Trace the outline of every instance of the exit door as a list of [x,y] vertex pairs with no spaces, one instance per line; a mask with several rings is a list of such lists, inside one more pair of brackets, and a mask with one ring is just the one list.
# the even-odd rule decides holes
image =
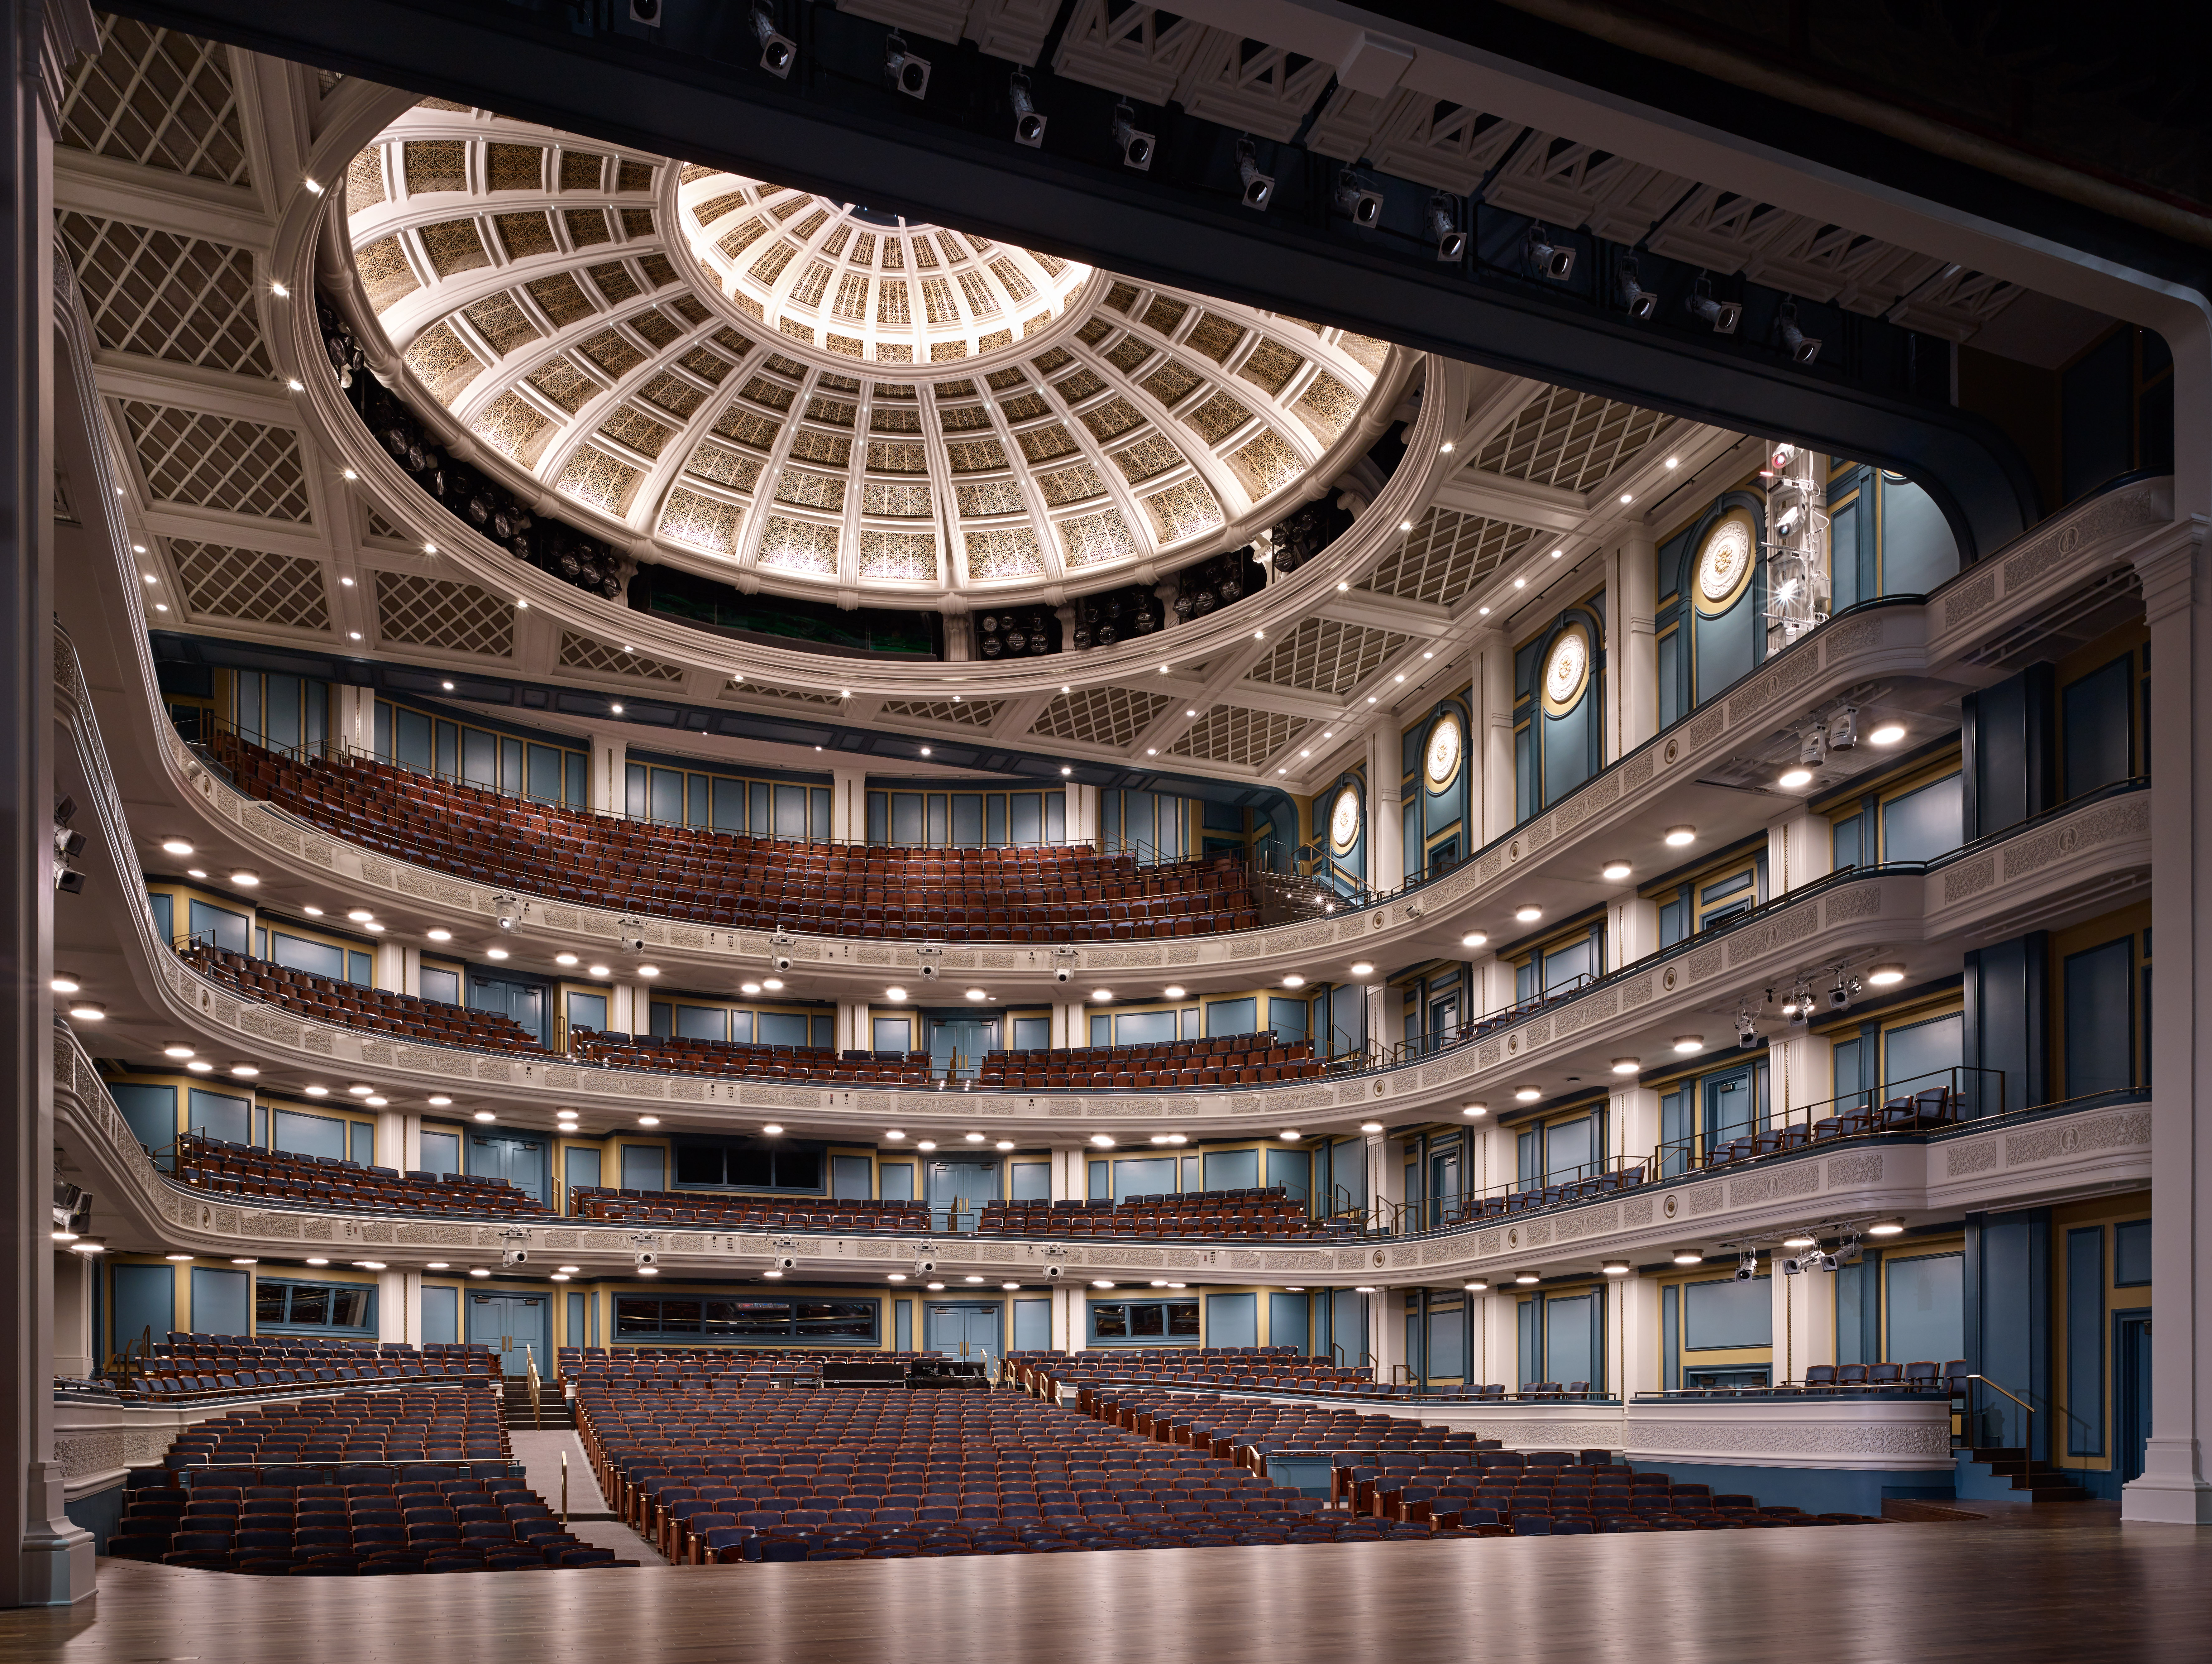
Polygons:
[[996,1359],[1001,1353],[1002,1307],[994,1304],[933,1303],[926,1307],[925,1350],[942,1356],[973,1359]]
[[2141,1477],[2143,1469],[2146,1442],[2152,1427],[2151,1314],[2148,1310],[2135,1309],[2113,1312],[2113,1339],[2116,1456],[2123,1484]]
[[510,1375],[526,1375],[529,1358],[535,1357],[541,1376],[551,1374],[548,1349],[550,1305],[544,1297],[477,1294],[470,1296],[468,1341],[489,1347],[499,1355],[502,1373]]
[[971,1079],[979,1076],[983,1054],[1000,1048],[1000,1023],[998,1018],[956,1017],[944,1018],[933,1016],[928,1019],[929,1047],[933,1075],[949,1079]]
[[951,1228],[948,1216],[957,1203],[961,1214],[969,1223],[985,1204],[1000,1199],[1000,1173],[999,1163],[932,1161],[927,1167],[927,1199],[937,1228]]
[[547,1151],[544,1141],[498,1135],[471,1135],[467,1170],[471,1176],[505,1181],[516,1186],[542,1204],[548,1203]]

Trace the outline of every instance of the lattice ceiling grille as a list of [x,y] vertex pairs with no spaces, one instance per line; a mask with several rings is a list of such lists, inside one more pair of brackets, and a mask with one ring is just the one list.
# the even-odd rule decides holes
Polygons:
[[296,433],[235,419],[125,399],[119,405],[151,494],[158,500],[276,520],[307,523],[312,520]]
[[1508,428],[1493,436],[1475,458],[1475,468],[1577,491],[1585,491],[1604,480],[1650,443],[1670,419],[1662,413],[1554,386],[1547,389],[1523,409]]
[[839,707],[844,702],[839,695],[806,690],[775,687],[748,680],[724,691],[724,698],[763,698],[820,706]]
[[495,657],[511,657],[514,645],[513,610],[509,603],[471,584],[381,570],[375,576],[380,636],[384,642],[443,649]]
[[1241,707],[1224,705],[1215,707],[1170,747],[1170,754],[1237,766],[1258,767],[1313,726],[1310,719]]
[[884,715],[981,728],[988,728],[1000,707],[1000,701],[966,700],[956,701],[889,701],[881,708]]
[[1374,592],[1440,605],[1450,605],[1539,533],[1510,522],[1432,508],[1417,523],[1399,549],[1380,564],[1362,586]]
[[1339,695],[1349,692],[1402,646],[1408,637],[1391,631],[1318,618],[1303,620],[1290,639],[1279,645],[1248,674],[1253,680]]
[[321,563],[315,559],[170,539],[167,546],[189,613],[322,631],[331,628]]
[[273,375],[255,314],[251,255],[244,249],[72,212],[58,216],[58,228],[70,251],[96,339],[106,349],[263,377]]
[[109,14],[98,15],[99,51],[78,67],[63,99],[58,135],[62,144],[149,167],[235,186],[248,182],[248,165],[226,49],[218,44]]
[[669,683],[681,683],[686,673],[682,667],[632,651],[627,645],[606,643],[571,631],[563,631],[558,661],[564,667],[641,678]]
[[1115,750],[1128,750],[1170,700],[1167,696],[1120,686],[1081,690],[1054,697],[1031,728],[1033,734]]

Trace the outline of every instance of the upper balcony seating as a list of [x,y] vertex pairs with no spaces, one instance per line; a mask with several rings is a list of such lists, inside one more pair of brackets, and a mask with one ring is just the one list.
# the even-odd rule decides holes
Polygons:
[[1141,869],[1130,855],[1103,855],[1087,846],[922,850],[782,841],[622,820],[526,802],[362,759],[301,762],[222,734],[212,749],[240,786],[349,841],[485,883],[617,911],[635,911],[726,927],[793,930],[831,936],[1005,942],[1055,942],[1206,934],[1255,928],[1259,921],[1239,858],[1220,855]]
[[1249,1034],[1182,1042],[1122,1046],[988,1052],[983,1058],[976,1084],[994,1089],[1097,1090],[1103,1089],[1187,1090],[1200,1087],[1251,1084],[1307,1078],[1322,1074],[1326,1067],[1306,1042],[1282,1043],[1270,1029]]
[[843,1231],[927,1231],[931,1216],[927,1204],[915,1202],[787,1198],[696,1192],[645,1191],[578,1186],[572,1188],[572,1212],[585,1218],[725,1227],[770,1227]]
[[1294,1346],[1261,1348],[1103,1348],[1077,1355],[1052,1351],[1012,1351],[1006,1356],[1006,1369],[1017,1384],[1036,1392],[1039,1381],[1048,1378],[1075,1384],[1097,1380],[1166,1380],[1209,1383],[1233,1390],[1346,1391],[1371,1381],[1373,1372],[1364,1366],[1342,1365],[1300,1354]]
[[173,1332],[133,1366],[139,1371],[129,1383],[140,1397],[163,1399],[268,1393],[279,1388],[307,1389],[355,1381],[466,1376],[489,1377],[498,1368],[489,1348],[434,1344],[421,1349],[401,1343],[341,1341],[293,1336],[258,1337]]
[[687,1073],[810,1079],[840,1084],[928,1085],[931,1062],[927,1052],[834,1051],[830,1049],[608,1033],[573,1027],[569,1030],[570,1052],[579,1062]]
[[1283,1186],[1130,1197],[1118,1205],[1108,1201],[1025,1201],[987,1203],[980,1212],[977,1231],[1012,1234],[1266,1237],[1300,1236],[1350,1229],[1310,1217],[1303,1202],[1290,1198]]
[[1707,1149],[1702,1161],[1705,1167],[1721,1166],[1827,1142],[1880,1133],[1934,1130],[1959,1124],[1966,1118],[1964,1095],[1947,1087],[1936,1087],[1913,1093],[1894,1094],[1876,1106],[1870,1096],[1861,1105],[1839,1106],[1839,1112],[1813,1122],[1769,1127]]
[[197,944],[185,951],[185,959],[202,973],[246,996],[276,1004],[296,1015],[351,1027],[380,1029],[428,1045],[496,1051],[544,1054],[537,1039],[505,1014],[471,1009],[325,978],[213,947]]
[[347,1211],[550,1215],[552,1210],[511,1183],[456,1173],[440,1175],[423,1171],[368,1166],[339,1159],[267,1149],[187,1132],[178,1142],[175,1175],[184,1184],[220,1193],[279,1199],[309,1207]]

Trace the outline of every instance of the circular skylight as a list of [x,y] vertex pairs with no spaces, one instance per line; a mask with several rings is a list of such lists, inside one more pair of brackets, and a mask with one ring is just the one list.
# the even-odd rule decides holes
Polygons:
[[874,604],[936,606],[961,593],[988,606],[1108,588],[1249,541],[1339,475],[1373,442],[1370,404],[1395,367],[1385,343],[1152,284],[878,210],[451,107],[422,105],[388,127],[350,164],[345,212],[362,294],[416,385],[475,436],[486,465],[564,500],[563,514],[643,555],[747,587],[817,596],[865,591]]

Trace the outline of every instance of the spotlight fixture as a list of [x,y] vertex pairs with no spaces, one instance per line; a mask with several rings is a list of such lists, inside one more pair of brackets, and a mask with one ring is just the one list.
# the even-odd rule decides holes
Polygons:
[[1641,287],[1638,263],[1632,258],[1625,258],[1618,263],[1616,282],[1620,301],[1631,318],[1639,321],[1647,321],[1654,316],[1659,299],[1658,295]]
[[1825,763],[1827,748],[1826,726],[1816,718],[1808,724],[1801,739],[1799,762],[1808,768],[1822,766]]
[[1799,325],[1796,301],[1791,299],[1782,302],[1777,314],[1777,332],[1792,363],[1802,367],[1812,365],[1818,357],[1822,345],[1821,339],[1805,335]]
[[1634,1057],[1622,1057],[1613,1059],[1611,1065],[1612,1072],[1618,1076],[1628,1076],[1636,1074],[1640,1067],[1640,1058]]
[[758,66],[780,80],[787,77],[799,53],[794,42],[777,31],[769,12],[756,5],[750,14],[751,27],[762,48]]
[[1462,1115],[1471,1118],[1485,1117],[1489,1111],[1486,1102],[1476,1100],[1465,1103],[1462,1107]]
[[1555,282],[1565,282],[1571,277],[1575,264],[1577,252],[1572,247],[1554,246],[1544,224],[1539,222],[1531,223],[1526,235],[1523,250],[1524,260],[1531,273]]
[[1110,129],[1111,137],[1121,148],[1125,166],[1137,171],[1149,171],[1156,152],[1157,139],[1153,134],[1136,129],[1133,125],[1135,111],[1124,101],[1116,105]]
[[1885,963],[1871,966],[1865,980],[1873,986],[1881,987],[1893,986],[1903,980],[1906,973],[1905,967],[1902,964]]
[[1832,1010],[1840,1011],[1848,1009],[1852,999],[1863,989],[1859,978],[1838,972],[1837,980],[1826,993],[1826,1003]]
[[1689,1265],[1701,1264],[1704,1259],[1702,1252],[1692,1247],[1673,1249],[1671,1255],[1672,1263],[1680,1265]]
[[1633,869],[1628,862],[1616,860],[1608,862],[1601,868],[1601,877],[1608,882],[1619,882],[1626,880],[1631,876]]
[[1705,1043],[1702,1034],[1686,1034],[1675,1037],[1673,1042],[1673,1049],[1677,1054],[1686,1055],[1694,1053],[1703,1049]]
[[1248,208],[1263,213],[1270,206],[1276,181],[1273,177],[1260,172],[1256,158],[1256,146],[1248,135],[1238,138],[1236,151],[1239,177],[1243,186],[1242,204]]
[[884,73],[887,82],[897,92],[919,101],[926,99],[931,72],[930,63],[909,52],[902,35],[894,29],[886,39]]
[[1695,826],[1687,825],[1677,825],[1668,828],[1664,835],[1664,843],[1670,847],[1685,847],[1694,841],[1697,834]]
[[1741,308],[1739,302],[1718,301],[1712,296],[1710,274],[1701,273],[1695,281],[1692,294],[1686,297],[1685,305],[1692,315],[1711,325],[1714,332],[1725,335],[1735,334],[1741,319]]
[[1427,222],[1430,238],[1435,246],[1437,260],[1455,263],[1464,258],[1467,247],[1467,233],[1457,226],[1454,199],[1440,193],[1431,199]]
[[1036,111],[1031,96],[1031,85],[1026,75],[1015,73],[1009,81],[1009,101],[1015,115],[1013,142],[1028,148],[1040,149],[1049,119]]
[[501,931],[511,932],[518,928],[521,920],[521,905],[518,898],[510,893],[498,893],[493,898],[495,926]]
[[1333,197],[1334,207],[1360,229],[1371,229],[1379,224],[1385,200],[1380,192],[1364,186],[1355,169],[1346,168],[1339,173]]
[[1826,723],[1826,748],[1832,753],[1855,749],[1858,740],[1856,707],[1847,704],[1840,705]]

